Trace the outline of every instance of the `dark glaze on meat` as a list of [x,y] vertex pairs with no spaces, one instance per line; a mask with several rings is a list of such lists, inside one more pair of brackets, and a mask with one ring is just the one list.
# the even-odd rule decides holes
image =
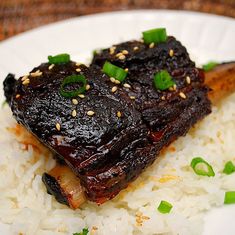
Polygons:
[[[169,124],[180,116],[185,116],[186,109],[191,106],[195,108],[194,112],[199,112],[200,107],[204,106],[207,107],[202,114],[202,117],[210,111],[208,99],[205,99],[207,92],[207,88],[202,85],[204,81],[204,76],[203,72],[196,68],[194,62],[191,61],[185,48],[175,38],[169,37],[166,43],[162,43],[150,49],[149,46],[138,41],[132,41],[123,43],[116,45],[115,54],[110,54],[110,49],[105,49],[100,53],[95,55],[93,59],[92,66],[101,68],[106,60],[107,60],[114,64],[123,68],[128,68],[128,79],[125,81],[132,86],[130,94],[136,98],[134,102],[137,109],[141,112],[143,121],[153,130],[163,130],[164,126]],[[157,91],[153,85],[153,75],[163,69],[168,71],[174,79],[178,90],[169,92],[169,90],[163,91]],[[126,49],[128,53],[125,60],[119,60],[116,55]],[[180,91],[186,95],[187,99],[182,99],[179,95]],[[190,77],[190,84],[187,83],[186,76]],[[171,49],[173,52],[173,56],[169,56]],[[197,117],[193,122],[195,123]]]
[[[125,93],[121,91],[113,93],[111,90],[112,86],[108,78],[99,71],[89,69],[85,66],[80,66],[81,72],[76,72],[77,66],[72,62],[67,64],[57,65],[51,70],[48,69],[49,64],[43,64],[36,68],[31,72],[41,71],[43,75],[36,77],[29,76],[30,83],[26,85],[22,85],[22,77],[17,81],[10,103],[13,113],[17,120],[61,157],[73,170],[79,177],[90,199],[98,202],[102,202],[116,195],[126,184],[128,177],[131,178],[136,173],[127,173],[122,165],[129,159],[132,158],[138,159],[140,157],[150,158],[149,153],[152,148],[148,139],[148,129],[142,122],[141,115],[134,107],[133,103]],[[62,97],[59,93],[60,86],[64,78],[72,74],[84,74],[91,87],[85,94],[85,98],[77,98],[79,105],[74,105],[70,99]],[[75,109],[77,113],[77,117],[72,117],[71,113]],[[86,114],[91,110],[96,113],[92,116]],[[5,91],[7,96],[8,89],[6,85],[9,78],[5,82]],[[60,132],[56,128],[56,122],[60,124]],[[122,184],[115,184],[114,177]],[[116,116],[118,111],[121,112],[121,117]],[[17,94],[21,94],[19,98],[16,98]],[[121,168],[122,174],[119,173]]]
[[[94,201],[100,204],[112,198],[116,195],[132,181],[149,165],[154,161],[162,148],[168,145],[178,137],[186,134],[190,127],[210,112],[210,103],[207,97],[208,88],[203,85],[204,78],[202,72],[195,68],[194,63],[190,60],[185,48],[171,36],[167,42],[151,48],[137,41],[127,42],[116,46],[116,52],[123,50],[130,51],[125,60],[118,60],[115,55],[110,55],[108,50],[104,50],[101,54],[96,55],[90,68],[83,65],[79,66],[82,72],[76,72],[77,66],[72,61],[66,64],[56,65],[49,71],[49,64],[43,64],[36,68],[32,72],[40,70],[43,75],[36,77],[29,76],[30,81],[29,85],[22,85],[21,77],[15,84],[14,91],[9,92],[8,77],[5,82],[5,94],[8,99],[14,115],[17,120],[62,158],[79,178],[89,200]],[[64,78],[72,74],[84,74],[91,87],[85,94],[85,98],[78,98],[78,105],[74,105],[70,99],[62,97],[59,93],[60,86]],[[114,85],[108,77],[101,72],[101,67],[106,59],[117,65],[130,70],[126,82],[131,85],[130,89],[120,84],[116,92],[110,91]],[[153,85],[153,74],[161,69],[166,69],[172,76],[178,88],[174,91],[157,91]],[[169,56],[169,49],[174,49],[174,57]],[[93,116],[86,115],[89,110],[95,111]],[[75,109],[77,113],[77,117],[72,117],[71,113]],[[191,80],[190,85],[186,81],[186,76],[190,76]],[[182,98],[179,94],[181,91],[186,95],[186,99]],[[60,123],[60,130],[56,129],[56,123]],[[136,52],[133,47],[140,47]],[[117,112],[121,112],[121,117],[118,117]],[[134,101],[130,96],[136,96]],[[53,190],[47,189],[51,194]]]

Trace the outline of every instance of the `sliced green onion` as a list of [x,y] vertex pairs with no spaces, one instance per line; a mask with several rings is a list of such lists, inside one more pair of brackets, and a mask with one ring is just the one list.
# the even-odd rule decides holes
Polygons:
[[92,52],[93,56],[95,56],[101,53],[102,49],[94,49]]
[[225,192],[224,203],[225,204],[234,204],[235,202],[235,191],[227,191],[229,192]]
[[147,31],[142,32],[144,41],[146,44],[155,43],[155,44],[158,43],[165,42],[167,40],[167,36],[166,29],[164,28],[154,28],[156,29],[152,29]]
[[110,77],[114,77],[115,79],[120,81],[123,82],[127,75],[127,72],[123,69],[117,66],[110,63],[111,62],[106,61],[104,65],[103,64],[103,68],[102,71],[107,75]]
[[68,63],[70,60],[70,55],[65,53],[64,54],[60,54],[53,56],[48,56],[48,60],[50,64],[55,64]]
[[99,53],[98,52],[97,50],[93,50],[92,52],[93,56],[95,56]]
[[208,72],[209,71],[213,70],[218,64],[218,62],[212,61],[210,62],[209,62],[206,64],[202,66],[204,71]]
[[[72,98],[76,97],[80,94],[84,93],[86,90],[86,86],[87,82],[85,76],[83,75],[73,75],[66,77],[63,81],[60,88],[60,92],[61,96],[68,98]],[[71,91],[69,90],[65,90],[65,87],[69,85],[76,84],[82,83],[82,86],[77,89]]]
[[162,200],[159,205],[157,209],[158,209],[159,212],[165,214],[165,213],[169,213],[171,210],[173,206],[168,202],[163,200]]
[[81,232],[77,233],[73,233],[73,235],[87,235],[89,232],[88,228],[83,228],[83,230]]
[[234,164],[230,161],[228,161],[225,165],[223,172],[224,173],[228,175],[233,173],[234,171],[235,173],[235,168]]
[[175,83],[172,79],[171,75],[165,70],[163,70],[159,72],[154,75],[154,84],[156,89],[161,90],[165,90],[173,86]]
[[191,163],[191,167],[192,167],[194,171],[197,175],[206,176],[210,177],[211,176],[215,176],[215,174],[213,170],[212,166],[203,159],[201,157],[197,157],[193,159],[192,159]]

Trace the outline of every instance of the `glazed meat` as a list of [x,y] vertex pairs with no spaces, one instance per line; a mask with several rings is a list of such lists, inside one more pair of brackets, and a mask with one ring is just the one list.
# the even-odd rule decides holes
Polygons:
[[[50,172],[44,174],[43,180],[47,187],[49,193],[53,194],[57,200],[68,205],[69,206],[74,209],[79,208],[80,205],[86,201],[86,199],[78,177],[76,177],[66,165],[57,164]],[[218,106],[222,100],[234,92],[235,88],[235,62],[230,62],[217,65],[213,70],[205,73],[205,84],[210,87],[209,98],[213,105]]]
[[[158,138],[161,132],[169,132],[172,136],[172,131],[177,133],[176,136],[185,134],[190,126],[194,124],[197,120],[210,112],[210,105],[206,97],[208,89],[203,85],[204,79],[204,75],[202,71],[196,68],[194,62],[191,61],[185,48],[173,37],[168,37],[167,43],[162,43],[152,48],[145,44],[138,41],[132,41],[119,44],[112,47],[115,48],[115,53],[110,53],[110,49],[106,49],[95,55],[91,66],[101,69],[105,61],[109,61],[118,66],[124,68],[128,68],[128,76],[127,83],[131,85],[129,95],[136,98],[134,100],[135,106],[141,113],[142,119],[152,131],[157,131],[157,135],[153,133],[153,142],[159,142]],[[163,91],[156,90],[153,84],[153,75],[161,70],[167,70],[174,79],[176,86],[169,90]],[[123,52],[125,53],[125,59],[120,59],[118,55]],[[191,123],[182,124],[183,121]]]
[[[144,158],[151,162],[155,155],[149,142],[148,137],[148,130],[141,120],[141,114],[137,111],[129,98],[121,91],[113,93],[109,84],[109,79],[103,75],[100,71],[91,70],[84,66],[77,66],[72,61],[66,64],[56,65],[52,70],[48,70],[49,64],[43,64],[33,70],[30,74],[34,75],[39,69],[41,76],[28,76],[30,83],[25,83],[24,77],[19,79],[15,85],[15,90],[10,103],[14,115],[19,123],[23,125],[64,160],[80,178],[82,184],[85,188],[89,199],[100,203],[116,195],[135,174],[135,171],[129,171],[135,164],[129,166],[128,172],[125,172],[125,167],[121,166],[130,159],[134,159]],[[61,96],[59,92],[61,84],[64,78],[73,74],[83,74],[86,78],[91,88],[83,96],[76,98],[77,102]],[[7,84],[8,79],[12,78],[8,75],[5,85]],[[71,115],[75,109],[76,115]],[[82,71],[77,73],[78,68]],[[4,87],[7,93],[7,86]],[[118,111],[121,115],[117,115]]]
[[[177,41],[173,37],[169,37],[166,43],[162,43],[152,48],[137,41],[123,43],[116,46],[115,53],[111,53],[109,48],[95,56],[90,68],[72,62],[51,66],[47,62],[32,70],[29,76],[14,80],[13,75],[9,75],[4,82],[5,95],[8,99],[9,104],[17,121],[23,125],[48,147],[63,161],[68,165],[79,179],[88,199],[100,204],[114,197],[132,181],[148,166],[153,163],[160,151],[180,136],[185,135],[191,126],[211,111],[210,102],[207,97],[208,89],[204,84],[204,77],[202,72],[198,70],[190,59],[185,48]],[[60,93],[61,85],[66,76],[83,74],[89,85],[86,92],[75,99],[64,98]],[[121,84],[114,84],[107,75],[103,74],[101,69],[103,64],[106,60],[129,70],[125,83],[129,85]],[[177,85],[166,91],[159,91],[153,85],[153,75],[162,69],[167,70]],[[51,194],[62,194],[52,176],[45,174],[43,180]],[[125,58],[120,58],[115,55],[121,52],[125,52]],[[57,197],[62,202],[68,204],[63,198]]]

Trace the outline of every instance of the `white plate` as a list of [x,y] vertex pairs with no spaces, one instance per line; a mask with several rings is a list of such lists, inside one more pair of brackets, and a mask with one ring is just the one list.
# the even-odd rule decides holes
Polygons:
[[[211,59],[221,61],[235,60],[235,48],[234,44],[235,38],[235,20],[229,18],[191,12],[156,10],[141,10],[100,14],[76,18],[42,27],[20,35],[0,43],[0,75],[1,79],[0,92],[0,103],[4,100],[2,89],[2,81],[8,72],[15,73],[17,76],[25,74],[35,66],[46,60],[49,54],[56,54],[66,52],[71,54],[73,60],[84,61],[91,56],[91,50],[98,48],[107,47],[120,41],[139,38],[143,30],[158,27],[166,27],[168,34],[173,35],[183,43],[191,54],[193,59],[198,63],[203,63]],[[206,216],[206,221],[203,235],[235,235],[235,224],[233,221],[235,217],[235,206],[229,206],[218,209],[215,209]],[[6,234],[4,231],[5,225],[0,226],[0,234]]]

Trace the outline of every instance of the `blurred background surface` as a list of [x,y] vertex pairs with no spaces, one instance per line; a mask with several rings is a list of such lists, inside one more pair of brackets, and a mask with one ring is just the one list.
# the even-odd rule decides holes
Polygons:
[[204,12],[233,17],[235,17],[235,0],[167,0],[56,0],[0,0],[0,41],[33,28],[53,22],[78,16],[96,13],[121,10],[138,9],[171,9],[186,10]]

